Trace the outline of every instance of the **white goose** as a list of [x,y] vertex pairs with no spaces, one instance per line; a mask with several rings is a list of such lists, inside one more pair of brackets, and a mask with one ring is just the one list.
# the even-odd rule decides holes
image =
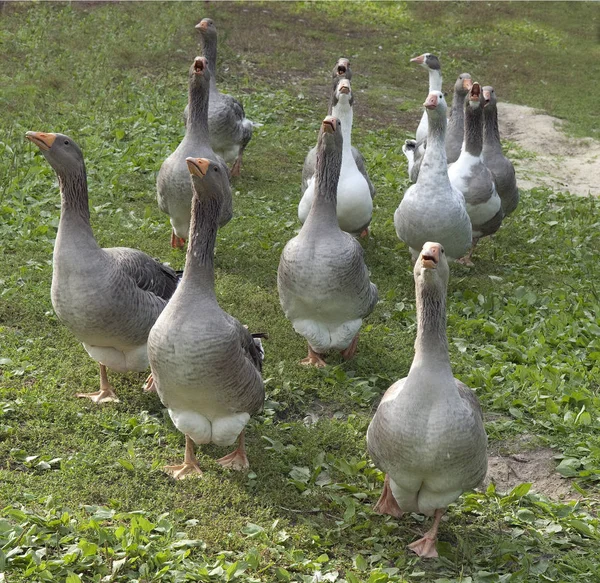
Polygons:
[[[342,230],[355,235],[367,236],[368,227],[372,217],[374,189],[364,168],[364,160],[356,148],[352,148],[351,137],[353,118],[353,97],[349,79],[342,78],[338,82],[333,96],[332,115],[340,121],[343,140],[342,164],[337,193],[337,214],[339,226]],[[306,186],[298,208],[298,215],[301,222],[305,222],[310,211],[315,195],[315,173],[316,148],[312,149],[306,157],[303,173],[303,182]],[[363,162],[360,169],[357,163],[357,159]],[[309,177],[311,170],[313,174]]]
[[437,557],[435,545],[440,520],[448,505],[455,500],[465,491],[477,487],[485,476],[487,468],[487,438],[483,423],[482,412],[476,396],[469,388],[453,376],[449,357],[446,330],[446,300],[449,271],[443,248],[440,244],[427,242],[424,246],[414,268],[417,312],[417,333],[414,358],[408,376],[394,383],[385,393],[367,432],[367,443],[369,454],[377,466],[386,473],[384,489],[374,510],[399,517],[405,512],[416,512],[435,517],[433,527],[421,538],[408,547],[421,557]]
[[[418,64],[428,70],[429,76],[429,88],[428,93],[435,91],[442,91],[442,77],[440,61],[437,56],[430,53],[423,53],[423,54],[413,58],[410,61]],[[428,119],[426,113],[423,114],[416,132],[416,140],[417,142],[427,137],[427,129]]]
[[283,311],[297,332],[308,340],[308,356],[302,363],[319,367],[326,366],[321,354],[330,350],[339,350],[346,359],[352,358],[355,352],[362,319],[372,312],[377,301],[377,288],[370,281],[361,246],[352,236],[340,229],[336,213],[336,202],[340,172],[342,165],[342,132],[339,121],[335,117],[327,116],[322,124],[317,147],[317,159],[315,181],[315,197],[309,214],[298,235],[287,243],[282,253],[278,270],[278,290]]

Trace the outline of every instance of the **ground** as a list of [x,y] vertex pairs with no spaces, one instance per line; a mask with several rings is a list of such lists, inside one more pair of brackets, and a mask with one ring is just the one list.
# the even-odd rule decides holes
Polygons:
[[[502,128],[508,155],[515,160],[521,188],[521,203],[495,236],[479,243],[473,269],[452,265],[448,293],[448,337],[454,375],[474,390],[484,408],[494,482],[457,500],[442,520],[436,560],[421,561],[405,548],[428,528],[429,520],[415,514],[396,520],[372,512],[385,478],[366,455],[365,431],[384,390],[410,369],[415,333],[415,307],[410,255],[394,232],[393,214],[409,184],[401,146],[417,127],[427,87],[427,74],[408,59],[427,50],[440,54],[446,91],[463,70],[498,91],[502,124],[523,106],[555,117],[566,137],[599,139],[596,96],[581,79],[599,79],[598,6],[593,3],[454,2],[378,3],[71,3],[2,3],[0,27],[0,576],[10,583],[49,581],[84,582],[187,581],[399,583],[488,583],[587,582],[600,580],[599,522],[600,442],[600,299],[598,263],[600,198],[577,195],[577,183],[545,185],[546,174],[565,180],[566,158],[532,169],[545,156],[521,140],[539,130],[520,131],[539,114]],[[199,50],[195,24],[204,16],[213,17],[219,31],[219,87],[243,100],[247,116],[260,123],[244,155],[241,177],[234,182],[234,219],[217,234],[216,293],[221,306],[253,330],[268,332],[264,373],[267,395],[265,410],[250,421],[246,437],[250,471],[233,473],[215,463],[227,450],[213,446],[196,448],[203,478],[174,482],[161,468],[182,460],[184,439],[172,425],[157,396],[141,391],[146,374],[108,374],[122,402],[97,406],[74,396],[98,388],[98,368],[53,313],[49,292],[60,203],[55,173],[24,135],[27,130],[66,132],[81,145],[87,163],[92,227],[100,244],[137,247],[181,269],[186,255],[169,247],[169,219],[157,209],[155,183],[160,165],[182,139],[187,69]],[[283,316],[277,296],[276,271],[282,247],[296,233],[301,166],[325,114],[330,70],[340,55],[351,58],[356,105],[352,142],[361,150],[378,191],[370,237],[360,243],[381,299],[363,326],[356,357],[348,363],[331,354],[323,371],[299,366],[307,347]]]

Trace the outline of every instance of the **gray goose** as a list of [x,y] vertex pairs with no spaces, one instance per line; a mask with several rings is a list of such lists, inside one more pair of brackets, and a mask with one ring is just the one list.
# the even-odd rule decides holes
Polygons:
[[298,235],[287,243],[282,253],[278,270],[278,288],[281,306],[296,331],[307,339],[309,356],[300,363],[320,367],[327,365],[320,354],[331,350],[339,350],[345,359],[351,359],[355,353],[362,319],[372,312],[377,302],[377,288],[370,281],[361,246],[352,236],[340,229],[336,212],[337,189],[342,163],[343,138],[339,119],[327,115],[322,124],[317,146],[316,181],[315,197],[309,214]]
[[485,101],[484,114],[484,124],[482,158],[485,164],[493,174],[501,201],[503,211],[505,216],[513,212],[516,208],[520,198],[513,164],[503,155],[498,125],[497,100],[493,86],[484,86],[483,93]]
[[481,408],[474,393],[453,375],[449,357],[446,330],[446,301],[449,270],[442,245],[429,242],[424,245],[414,268],[417,314],[417,333],[414,358],[408,376],[396,382],[386,391],[368,428],[367,437],[368,451],[376,466],[386,473],[383,491],[375,508],[376,512],[401,517],[404,512],[415,512],[434,517],[433,526],[422,538],[410,544],[409,548],[423,558],[438,557],[435,546],[440,520],[448,505],[458,498],[463,492],[479,485],[485,476],[487,468],[487,440]]
[[[471,76],[467,73],[462,73],[455,82],[452,105],[447,127],[445,142],[447,159],[448,164],[456,161],[460,154],[464,136],[464,100],[472,84]],[[412,182],[416,182],[427,144],[427,136],[418,142],[415,140],[406,140],[402,148],[403,152],[408,160],[408,169],[409,177]]]
[[217,87],[216,81],[217,69],[217,29],[212,19],[204,18],[195,27],[200,32],[202,54],[207,60],[211,74],[209,107],[208,114],[211,145],[216,154],[220,155],[228,164],[232,163],[231,176],[239,176],[241,171],[241,165],[243,153],[252,136],[255,124],[245,116],[244,109],[240,101],[229,95],[221,93]]
[[474,82],[465,99],[464,145],[457,161],[449,166],[448,173],[451,184],[463,193],[472,226],[473,242],[471,249],[467,256],[459,260],[466,265],[473,265],[471,258],[475,246],[480,238],[494,233],[500,228],[503,218],[503,213],[500,198],[497,191],[493,176],[482,160],[483,134],[483,119],[484,99],[480,84]]
[[219,176],[223,182],[224,198],[219,219],[219,226],[224,226],[232,217],[232,200],[229,182],[229,172],[225,163],[212,149],[209,138],[208,115],[211,74],[205,57],[196,57],[189,70],[188,119],[185,136],[177,148],[162,164],[157,178],[157,199],[160,210],[169,214],[172,227],[171,245],[175,248],[183,248],[189,231],[190,219],[190,208],[192,197],[192,187],[186,161],[189,156],[204,157],[215,160],[221,165],[222,171]]
[[335,92],[338,82],[342,79],[346,79],[350,81],[352,77],[352,71],[350,65],[350,61],[346,58],[339,58],[332,71],[332,83],[328,111],[327,115],[332,115],[332,109],[334,105],[333,101],[335,96]]
[[52,304],[58,317],[82,344],[88,353],[100,366],[100,390],[93,393],[78,393],[77,397],[86,397],[97,403],[118,401],[113,388],[107,380],[107,367],[118,372],[142,371],[148,368],[146,343],[151,328],[176,289],[178,278],[174,271],[139,250],[127,248],[101,248],[95,240],[90,223],[86,169],[83,155],[77,144],[68,136],[58,133],[27,132],[26,137],[38,147],[57,175],[62,199],[60,220],[54,250],[51,295]]
[[148,352],[154,385],[174,424],[187,437],[184,464],[165,467],[166,471],[178,479],[201,471],[194,453],[194,444],[214,443],[221,446],[231,445],[240,437],[237,450],[217,461],[223,466],[238,470],[248,467],[244,441],[244,428],[252,414],[261,410],[264,402],[264,388],[261,376],[262,354],[260,344],[239,321],[220,308],[215,293],[214,250],[219,217],[226,195],[221,174],[226,171],[218,161],[188,157],[186,161],[194,190],[189,241],[183,278],[168,306],[151,330],[148,341]]
[[470,248],[472,239],[471,222],[467,212],[463,194],[450,183],[447,170],[445,140],[447,106],[442,91],[431,92],[424,104],[428,119],[428,143],[416,184],[410,185],[393,217],[398,237],[408,245],[414,262],[424,243],[430,240],[438,240],[445,247],[449,258],[456,259],[461,258]]

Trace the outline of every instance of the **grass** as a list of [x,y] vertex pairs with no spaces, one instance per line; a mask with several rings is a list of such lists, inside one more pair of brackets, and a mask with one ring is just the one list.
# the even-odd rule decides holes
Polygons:
[[[404,548],[426,527],[415,514],[398,521],[371,513],[384,479],[365,454],[364,433],[382,392],[409,369],[415,332],[414,292],[408,252],[395,236],[392,217],[408,181],[400,146],[417,125],[427,76],[406,61],[426,49],[440,52],[448,86],[463,69],[495,85],[500,98],[542,108],[567,120],[567,127],[574,135],[595,135],[598,125],[593,91],[578,91],[582,53],[589,78],[598,73],[597,10],[592,4],[528,3],[229,4],[38,4],[3,4],[0,28],[0,128],[0,234],[2,239],[0,283],[0,569],[6,581],[218,581],[477,582],[592,581],[599,578],[598,482],[600,478],[600,296],[597,256],[600,246],[598,201],[540,189],[523,192],[521,204],[495,237],[479,244],[473,271],[453,265],[449,291],[448,330],[455,375],[476,390],[485,411],[491,448],[511,451],[524,435],[536,446],[554,447],[561,474],[574,480],[580,499],[553,502],[523,485],[504,495],[494,489],[465,495],[451,509],[441,529],[438,561],[420,561]],[[243,98],[248,117],[263,123],[247,149],[242,176],[235,184],[235,218],[218,234],[217,294],[222,306],[252,328],[269,331],[265,375],[268,398],[264,413],[250,423],[247,442],[252,471],[243,475],[225,472],[213,460],[223,449],[209,446],[198,452],[205,477],[174,484],[160,469],[182,457],[184,439],[170,423],[157,397],[141,393],[144,374],[110,375],[122,403],[98,407],[74,398],[76,392],[96,389],[98,368],[53,314],[49,296],[51,258],[60,205],[54,172],[23,136],[26,130],[63,131],[80,143],[87,159],[93,227],[100,244],[136,246],[180,268],[184,254],[170,250],[168,222],[155,203],[155,178],[161,162],[181,140],[187,66],[197,49],[194,25],[206,14],[214,18],[220,33],[219,62],[221,87]],[[325,112],[329,70],[340,54],[352,58],[357,96],[354,141],[361,148],[378,191],[371,236],[364,252],[382,300],[363,328],[357,357],[348,364],[333,356],[324,372],[298,367],[306,347],[280,312],[276,289],[276,271],[281,248],[295,234],[301,164]]]

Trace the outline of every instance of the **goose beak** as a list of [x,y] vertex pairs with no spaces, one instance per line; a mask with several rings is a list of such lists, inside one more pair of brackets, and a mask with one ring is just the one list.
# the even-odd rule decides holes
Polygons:
[[190,174],[201,178],[205,176],[207,172],[210,163],[208,159],[203,158],[199,158],[187,157],[186,161]]
[[52,133],[48,133],[28,131],[25,137],[39,147],[41,150],[46,151],[50,150],[56,138],[56,134]]
[[470,101],[476,101],[478,102],[480,98],[481,88],[481,87],[479,83],[475,82],[476,83],[473,83],[471,88],[469,97]]
[[349,66],[349,61],[346,59],[339,59],[337,65],[337,75],[340,76],[345,75]]
[[342,80],[338,86],[340,95],[341,94],[346,94],[346,95],[350,94],[350,84],[346,81],[348,80]]
[[412,62],[419,64],[423,64],[425,60],[425,55],[423,54],[424,55],[420,55],[409,60]]
[[436,269],[439,262],[442,246],[438,243],[425,243],[425,244],[420,255],[421,263],[421,267],[428,269]]
[[337,119],[332,116],[328,116],[323,120],[322,124],[323,130],[326,133],[334,134],[337,126]]
[[431,110],[436,108],[438,104],[438,97],[437,95],[432,93],[427,98],[423,105],[426,109],[430,109]]
[[194,61],[194,73],[198,75],[202,75],[207,67],[207,62],[205,58],[203,57],[196,57]]
[[491,94],[490,91],[483,91],[484,101],[485,99],[486,104],[489,103]]
[[206,30],[208,27],[208,21],[204,20],[203,20],[194,27],[198,30]]
[[463,88],[464,90],[469,91],[472,87],[473,83],[472,79],[468,78],[464,78],[466,79],[463,79]]

